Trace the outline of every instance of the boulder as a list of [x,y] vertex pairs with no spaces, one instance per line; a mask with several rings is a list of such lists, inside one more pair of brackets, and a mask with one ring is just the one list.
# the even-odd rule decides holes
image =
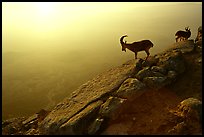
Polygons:
[[56,134],[53,131],[57,131],[57,135],[58,134],[62,135],[60,134],[65,135],[63,134],[70,135],[76,135],[87,134],[87,129],[90,123],[97,117],[97,113],[100,107],[103,102],[101,100],[94,102],[87,106],[84,110],[79,113],[75,115],[66,122],[61,125],[60,127],[56,126],[55,128],[53,125],[52,130],[52,134]]
[[163,77],[145,77],[143,81],[148,87],[152,88],[157,90],[167,85],[168,83],[169,85],[169,79],[165,76]]
[[178,106],[178,111],[182,117],[193,117],[191,116],[198,115],[195,117],[198,117],[201,121],[202,119],[202,102],[199,100],[195,98],[190,98],[183,100]]
[[177,50],[172,51],[174,52],[168,53],[171,55],[166,56],[168,57],[163,58],[159,61],[158,66],[162,67],[166,70],[168,71],[172,71],[172,70],[176,72],[178,74],[180,74],[184,72],[185,70],[185,61],[181,52]]
[[187,134],[185,135],[192,134],[198,134],[202,131],[199,131],[203,128],[201,127],[202,121],[202,102],[195,98],[189,98],[184,100],[177,106],[177,108],[173,112],[176,117],[174,120],[174,121],[178,123],[172,128],[168,130],[168,134],[173,134],[182,135]]
[[114,94],[114,96],[121,97],[119,98],[124,98],[130,100],[134,99],[134,98],[138,97],[145,92],[146,87],[147,86],[138,80],[139,79],[133,78],[129,78],[125,80],[120,87]]
[[149,87],[157,90],[171,83],[176,80],[177,74],[175,71],[168,71],[168,72],[166,76],[162,75],[164,76],[155,76],[145,77],[143,80],[144,83]]
[[118,112],[118,111],[120,107],[124,102],[126,99],[119,98],[117,97],[112,97],[112,96],[108,98],[105,103],[102,104],[99,111],[99,115],[102,117],[107,117],[113,119],[113,120],[117,118],[119,113]]
[[166,75],[166,71],[167,72],[163,67],[159,66],[152,66],[151,69],[151,71],[156,72],[158,72],[164,75]]
[[141,81],[146,77],[161,77],[165,76],[161,73],[156,71],[152,71],[150,67],[145,67],[145,68],[141,70],[137,73],[135,77]]
[[121,105],[123,104],[126,99],[118,98],[119,97],[114,97],[110,96],[105,102],[105,103],[102,104],[99,111],[99,115],[95,120],[89,127],[88,130],[88,134],[92,134],[90,135],[97,133],[97,132],[100,128],[102,124],[105,120],[105,119],[108,120],[113,119],[113,120],[117,118],[118,117]]

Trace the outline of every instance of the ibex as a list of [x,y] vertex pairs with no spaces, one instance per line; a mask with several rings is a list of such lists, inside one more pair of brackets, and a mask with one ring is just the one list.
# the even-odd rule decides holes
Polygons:
[[186,40],[191,36],[191,32],[189,27],[186,27],[185,30],[187,31],[181,31],[181,30],[176,32],[175,37],[176,35],[176,41],[177,43],[179,38],[181,42],[181,40]]
[[123,42],[123,40],[126,36],[127,38],[127,35],[125,35],[120,38],[120,42],[122,47],[122,51],[125,51],[126,53],[126,48],[135,53],[135,59],[137,59],[137,53],[140,51],[145,51],[147,55],[146,59],[145,59],[146,61],[149,56],[150,55],[149,50],[152,46],[153,48],[153,43],[149,40],[144,40],[136,42],[131,43],[127,43],[127,41]]

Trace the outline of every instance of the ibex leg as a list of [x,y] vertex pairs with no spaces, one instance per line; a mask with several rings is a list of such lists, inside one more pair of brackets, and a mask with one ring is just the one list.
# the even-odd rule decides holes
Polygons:
[[137,52],[135,52],[135,59],[137,59]]
[[145,60],[147,60],[150,54],[148,50],[144,51],[146,52],[147,56]]

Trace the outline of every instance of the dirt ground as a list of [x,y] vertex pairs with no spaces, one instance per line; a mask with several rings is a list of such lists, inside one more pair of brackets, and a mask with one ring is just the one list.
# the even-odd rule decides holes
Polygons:
[[181,100],[177,95],[167,89],[161,89],[163,90],[155,91],[148,91],[138,98],[131,102],[128,102],[124,105],[129,107],[123,108],[123,109],[120,116],[115,120],[110,122],[111,126],[104,131],[103,134],[113,133],[114,134],[130,134],[128,135],[134,134],[138,135],[153,134],[162,134],[163,132],[163,128],[162,130],[161,125],[165,125],[166,118],[170,117],[169,116],[169,109],[174,108]]

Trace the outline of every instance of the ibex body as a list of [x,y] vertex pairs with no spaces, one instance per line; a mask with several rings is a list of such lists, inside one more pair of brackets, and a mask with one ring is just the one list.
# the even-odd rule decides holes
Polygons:
[[149,40],[144,40],[136,42],[130,43],[125,42],[127,41],[123,42],[123,39],[128,36],[126,35],[125,35],[120,38],[120,42],[122,47],[122,51],[125,51],[126,53],[126,48],[135,53],[135,59],[137,59],[137,53],[141,51],[145,51],[147,55],[146,59],[148,58],[150,54],[149,50],[152,46],[153,48],[153,43]]
[[186,40],[191,36],[191,32],[189,27],[186,27],[185,30],[187,31],[181,31],[181,30],[176,32],[175,37],[176,35],[176,41],[177,43],[179,38],[181,42],[181,40]]

